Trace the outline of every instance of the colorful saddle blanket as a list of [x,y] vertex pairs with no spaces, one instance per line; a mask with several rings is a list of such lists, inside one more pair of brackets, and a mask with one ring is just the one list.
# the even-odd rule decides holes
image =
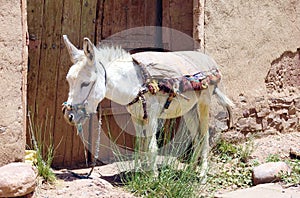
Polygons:
[[146,101],[144,94],[148,92],[154,95],[160,92],[170,94],[163,108],[167,110],[172,100],[172,99],[178,95],[188,100],[190,99],[183,95],[186,91],[200,91],[208,88],[209,85],[217,84],[221,79],[221,75],[217,68],[215,61],[208,56],[202,53],[194,51],[183,51],[181,52],[143,52],[131,55],[134,61],[141,67],[141,71],[144,81],[144,85],[134,100],[127,105],[132,105],[138,101],[142,102],[144,113],[143,119],[147,120]]
[[186,75],[182,77],[167,79],[160,79],[156,80],[154,79],[147,84],[147,89],[148,87],[150,94],[155,94],[160,91],[164,93],[183,93],[187,91],[199,91],[207,88],[208,86],[209,85],[216,84],[221,80],[221,76],[218,70],[214,69],[209,71],[203,72],[199,72],[193,75]]

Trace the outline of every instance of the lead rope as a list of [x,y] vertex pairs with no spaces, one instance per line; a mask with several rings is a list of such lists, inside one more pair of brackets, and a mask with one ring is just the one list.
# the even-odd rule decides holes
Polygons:
[[[87,174],[87,178],[89,178],[93,171],[96,165],[97,161],[99,157],[100,142],[101,128],[102,123],[101,116],[102,114],[101,109],[101,105],[99,104],[98,103],[97,116],[98,121],[97,136],[95,148],[95,151],[93,161],[91,165],[92,166],[90,171],[88,175]],[[107,81],[107,75],[106,70],[104,66],[100,60],[99,62],[102,67],[104,71],[105,85],[106,87]],[[100,174],[99,172],[100,176],[103,176]]]
[[[75,176],[76,177],[82,179],[86,179],[90,177],[96,165],[97,161],[99,157],[100,143],[101,127],[102,123],[101,116],[101,108],[99,103],[98,113],[97,114],[98,121],[97,136],[94,155],[93,161],[91,165],[91,169],[89,173],[85,176],[81,175],[69,170],[68,172]],[[83,133],[79,133],[79,134],[81,137],[82,138],[84,147],[85,147],[85,141]],[[87,156],[86,149],[84,149],[85,160],[86,159],[87,161]],[[99,173],[100,177],[102,176],[101,173]],[[90,142],[87,143],[90,144]],[[91,128],[90,126],[89,128]]]
[[[93,161],[91,165],[92,166],[90,171],[88,175],[87,174],[87,179],[91,175],[96,165],[97,161],[99,157],[100,144],[100,140],[101,130],[102,123],[101,114],[102,116],[101,107],[99,103],[99,106],[97,114],[98,121],[97,136],[95,148],[95,151]],[[100,176],[103,176],[100,174],[99,172]]]
[[[98,103],[97,116],[98,121],[97,136],[95,148],[95,151],[93,161],[91,165],[92,166],[90,171],[88,175],[87,174],[87,178],[91,175],[96,165],[97,161],[99,157],[100,141],[101,129],[102,123],[101,116],[102,114],[101,109],[101,105],[99,104]],[[106,70],[102,62],[100,60],[99,62],[104,71],[105,85],[106,87],[107,81],[107,75]],[[103,176],[100,174],[99,172],[100,176]]]

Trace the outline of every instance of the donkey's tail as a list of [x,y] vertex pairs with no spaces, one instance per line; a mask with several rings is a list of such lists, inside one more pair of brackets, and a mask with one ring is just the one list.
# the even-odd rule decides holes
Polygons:
[[229,120],[228,120],[227,124],[229,128],[230,129],[233,125],[232,108],[235,106],[233,102],[222,92],[221,91],[217,86],[215,86],[214,93],[217,97],[218,101],[222,104],[221,105],[225,107],[227,111],[229,116]]

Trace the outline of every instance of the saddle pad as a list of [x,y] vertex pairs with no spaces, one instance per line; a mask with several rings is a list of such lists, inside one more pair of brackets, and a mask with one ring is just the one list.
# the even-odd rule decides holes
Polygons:
[[176,78],[181,77],[187,75],[192,75],[201,71],[207,71],[218,67],[215,61],[208,56],[202,53],[195,51],[179,51],[177,52],[142,52],[131,55],[134,60],[139,64],[144,66],[149,73],[151,78],[157,79],[172,78]]

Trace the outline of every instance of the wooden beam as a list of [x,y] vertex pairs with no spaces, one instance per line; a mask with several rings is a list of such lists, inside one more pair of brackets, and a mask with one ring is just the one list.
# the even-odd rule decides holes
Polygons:
[[28,52],[29,38],[27,22],[27,7],[26,0],[21,0],[21,4],[22,24],[22,79],[22,98],[23,118],[23,132],[24,138],[26,138],[27,124],[27,73],[28,67],[27,69],[28,63]]
[[195,41],[195,42],[199,43],[199,47],[196,47],[196,50],[199,50],[203,52],[205,51],[205,33],[204,29],[205,15],[204,10],[205,12],[205,0],[193,0],[193,37]]

